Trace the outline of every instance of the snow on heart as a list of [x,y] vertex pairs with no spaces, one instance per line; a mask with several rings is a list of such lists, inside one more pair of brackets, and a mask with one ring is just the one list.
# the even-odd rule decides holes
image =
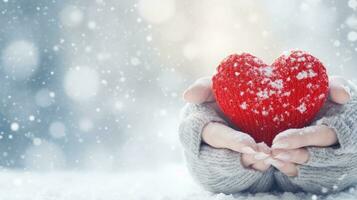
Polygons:
[[245,53],[239,55],[235,54],[229,56],[221,62],[213,79],[213,89],[218,104],[222,110],[236,127],[245,132],[250,134],[257,142],[263,141],[270,145],[276,134],[290,128],[300,128],[311,122],[326,100],[328,89],[328,78],[324,66],[318,59],[307,53],[302,51],[291,51],[290,54],[286,54],[279,57],[272,65],[268,65],[259,59],[249,54]]

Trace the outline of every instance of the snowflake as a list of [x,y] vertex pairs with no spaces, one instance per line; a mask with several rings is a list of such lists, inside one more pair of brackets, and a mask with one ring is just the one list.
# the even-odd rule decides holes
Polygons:
[[296,109],[301,113],[303,113],[307,110],[306,105],[307,104],[303,103]]
[[270,84],[272,87],[277,89],[280,90],[283,88],[283,80],[281,79],[277,79],[279,80],[276,80],[270,83]]
[[263,99],[265,99],[269,98],[269,95],[267,90],[263,90],[265,91],[259,91],[257,94],[257,96]]
[[303,71],[298,73],[296,77],[299,81],[300,80],[307,78],[311,78],[317,76],[317,73],[311,69],[307,70],[309,71]]
[[273,74],[273,68],[270,66],[265,67],[259,68],[259,71],[265,75],[267,77],[271,77]]
[[244,110],[248,109],[247,108],[247,104],[248,103],[244,102],[239,106]]

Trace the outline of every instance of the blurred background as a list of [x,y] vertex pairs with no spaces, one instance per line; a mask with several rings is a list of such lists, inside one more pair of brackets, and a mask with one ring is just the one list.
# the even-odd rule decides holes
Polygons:
[[109,171],[155,169],[168,165],[183,165],[182,150],[178,140],[177,129],[180,108],[184,105],[181,96],[182,91],[198,77],[211,76],[222,59],[232,53],[250,52],[270,63],[285,51],[295,48],[309,51],[327,66],[329,74],[341,75],[349,79],[355,79],[357,74],[357,0],[302,0],[247,1],[241,0],[137,0],[0,0],[0,101],[0,165],[4,168],[45,171],[75,169]]

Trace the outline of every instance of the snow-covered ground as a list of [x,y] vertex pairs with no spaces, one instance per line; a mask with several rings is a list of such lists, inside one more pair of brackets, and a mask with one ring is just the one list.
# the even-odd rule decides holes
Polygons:
[[269,194],[263,193],[254,195],[248,194],[241,194],[236,196],[220,194],[212,194],[199,188],[189,176],[184,166],[172,166],[148,172],[147,171],[99,173],[78,171],[74,172],[54,172],[44,173],[9,171],[0,173],[0,199],[3,200],[99,200],[119,200],[123,199],[128,200],[205,200],[262,199],[266,200],[281,199],[290,199],[294,200],[303,199],[357,199],[357,191],[353,188],[341,193],[325,197],[308,194],[294,194],[290,193],[274,194]]

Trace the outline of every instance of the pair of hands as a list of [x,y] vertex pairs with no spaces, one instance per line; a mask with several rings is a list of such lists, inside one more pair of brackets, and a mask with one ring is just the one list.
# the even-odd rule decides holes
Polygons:
[[[334,130],[324,125],[316,125],[298,129],[291,129],[281,132],[274,138],[272,146],[268,147],[265,143],[256,143],[252,137],[245,133],[235,130],[224,124],[216,122],[211,122],[204,127],[202,134],[202,140],[209,145],[215,148],[226,148],[241,153],[241,161],[243,166],[247,168],[251,168],[262,172],[268,170],[271,165],[273,166],[288,176],[298,176],[298,166],[305,163],[309,160],[309,153],[306,147],[312,146],[323,147],[327,147],[338,143],[337,136]],[[191,85],[183,94],[184,100],[190,103],[205,103],[212,107],[217,113],[222,114],[215,101],[211,86],[211,78],[201,78]],[[329,95],[329,99],[334,102],[340,104],[346,104],[350,99],[350,94],[349,89],[345,87],[346,80],[336,77],[331,77],[330,82]]]

